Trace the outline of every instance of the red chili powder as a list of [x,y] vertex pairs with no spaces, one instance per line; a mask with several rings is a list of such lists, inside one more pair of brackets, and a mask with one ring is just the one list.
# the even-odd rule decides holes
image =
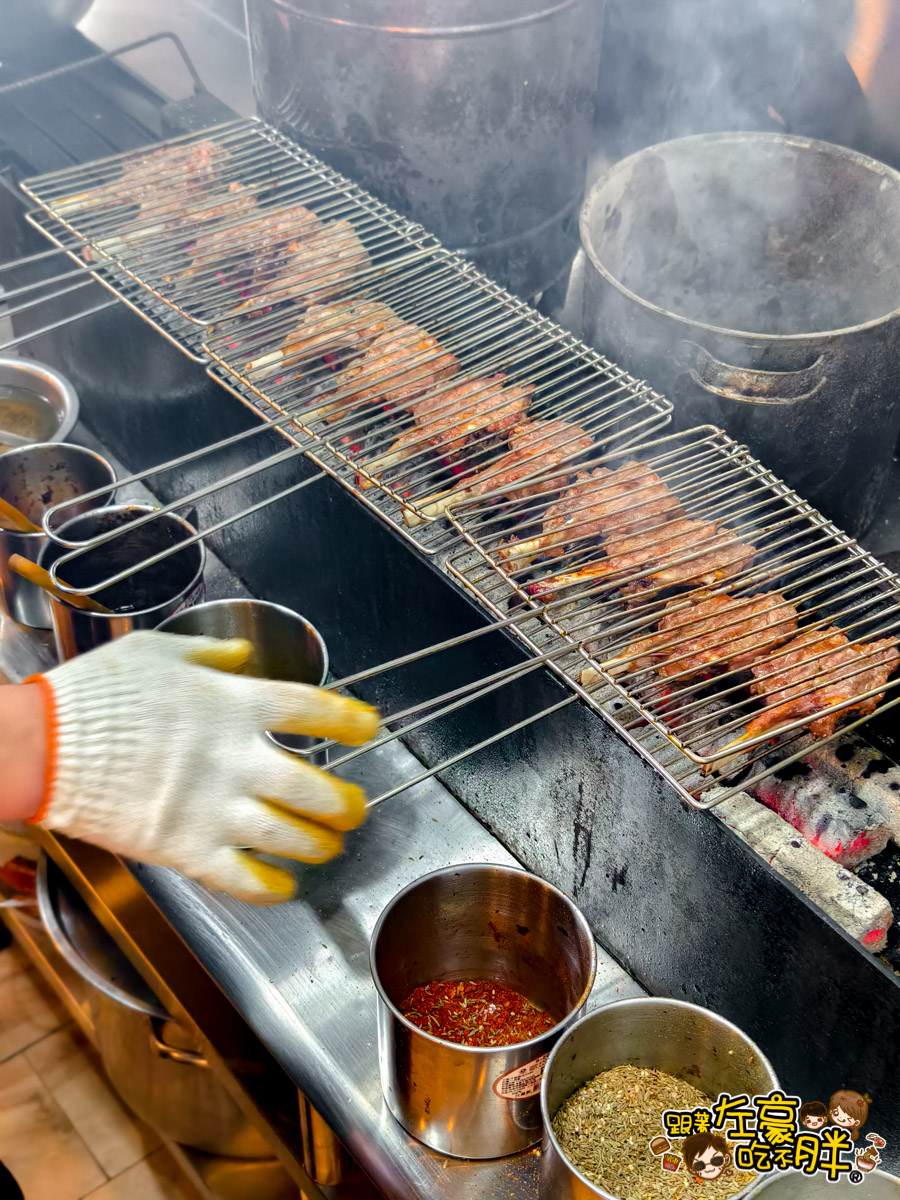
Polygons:
[[484,980],[459,982],[433,982],[416,988],[401,1006],[401,1012],[412,1024],[437,1037],[460,1045],[491,1047],[512,1045],[532,1039],[554,1027],[557,1022],[546,1012],[533,1004],[523,995],[495,982]]

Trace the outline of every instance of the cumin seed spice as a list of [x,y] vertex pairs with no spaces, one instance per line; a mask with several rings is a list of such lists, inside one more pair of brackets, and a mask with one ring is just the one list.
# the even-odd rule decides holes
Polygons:
[[[554,1131],[568,1159],[591,1182],[621,1200],[725,1200],[747,1187],[754,1175],[735,1170],[712,1181],[697,1182],[683,1163],[675,1174],[664,1171],[649,1149],[650,1140],[664,1132],[662,1116],[666,1110],[690,1110],[711,1105],[710,1098],[693,1086],[663,1072],[626,1065],[603,1072],[577,1090],[559,1109],[553,1121]],[[681,1141],[675,1141],[671,1149],[681,1156]]]

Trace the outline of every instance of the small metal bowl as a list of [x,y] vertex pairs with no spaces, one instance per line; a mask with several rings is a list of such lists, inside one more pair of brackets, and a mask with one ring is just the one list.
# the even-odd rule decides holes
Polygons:
[[[544,1130],[539,1189],[540,1200],[619,1200],[591,1182],[570,1163],[553,1132],[552,1121],[562,1104],[582,1085],[604,1071],[624,1065],[657,1070],[685,1080],[714,1099],[723,1094],[767,1095],[779,1086],[774,1070],[760,1049],[741,1030],[717,1014],[690,1003],[660,998],[642,998],[615,1002],[597,1009],[575,1024],[557,1044],[547,1064],[540,1093]],[[759,1184],[756,1180],[732,1199],[750,1195]]]
[[[71,518],[113,504],[115,492],[111,491],[90,500],[78,501],[77,497],[115,483],[116,477],[111,465],[93,451],[73,444],[33,443],[0,454],[0,496],[39,526],[48,508],[65,501],[73,501],[66,510]],[[8,559],[16,553],[37,563],[49,539],[42,533],[21,533],[0,527],[0,582],[10,614],[15,620],[30,627],[48,629],[52,624],[50,600],[46,592],[8,569]]]
[[60,442],[65,440],[73,430],[79,416],[79,399],[74,387],[66,378],[50,367],[32,360],[13,357],[0,357],[0,393],[4,387],[20,388],[47,401],[57,418],[56,428],[32,440],[36,442]]
[[[582,1011],[596,976],[596,944],[583,915],[563,893],[537,877],[516,868],[494,864],[461,864],[432,872],[403,889],[384,910],[371,937],[370,962],[377,993],[378,1036],[382,1089],[390,1111],[408,1132],[429,1147],[455,1157],[489,1159],[517,1153],[541,1138],[540,1079],[548,1053]],[[489,979],[516,990],[544,1008],[559,1023],[539,1037],[508,1047],[470,1047],[451,1043],[421,1030],[401,1014],[400,1007],[415,987],[435,981],[458,981]]]
[[[281,680],[319,686],[324,683],[328,672],[328,654],[324,640],[312,624],[294,611],[268,601],[232,598],[205,602],[179,612],[161,622],[158,631],[182,635],[203,635],[218,638],[244,638],[252,644],[255,653],[241,673],[272,680]],[[284,750],[309,757],[310,761],[323,764],[328,760],[325,752],[309,753],[319,739],[299,735],[269,733],[269,737]]]
[[[203,573],[207,554],[202,542],[193,542],[153,566],[143,568],[125,580],[97,592],[97,601],[115,610],[107,614],[78,609],[56,597],[51,597],[51,613],[58,656],[62,662],[137,629],[153,629],[166,617],[200,602],[205,596]],[[197,535],[195,528],[175,513],[164,514],[130,532],[127,525],[157,511],[148,505],[112,505],[76,516],[54,531],[59,540],[46,543],[39,556],[39,564],[48,570],[66,553],[67,546],[77,546],[117,529],[123,532],[106,544],[88,548],[83,555],[66,564],[63,581],[75,588],[92,587],[117,572],[145,561],[156,553]]]

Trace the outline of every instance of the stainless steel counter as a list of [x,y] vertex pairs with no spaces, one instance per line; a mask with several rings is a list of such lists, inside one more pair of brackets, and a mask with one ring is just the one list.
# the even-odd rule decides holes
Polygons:
[[[299,899],[276,908],[256,909],[207,891],[169,870],[134,865],[134,874],[177,931],[313,1105],[318,1109],[379,1189],[391,1198],[472,1197],[509,1200],[535,1196],[538,1160],[534,1152],[478,1165],[442,1157],[412,1140],[392,1118],[381,1096],[378,1072],[374,993],[368,966],[369,935],[382,908],[395,893],[418,876],[448,863],[482,861],[514,864],[515,860],[442,786],[431,779],[375,809],[364,829],[348,836],[346,855],[324,868],[298,868]],[[422,768],[405,749],[395,744],[365,756],[347,777],[378,790],[415,775]],[[644,993],[601,948],[598,981],[590,1005]]]

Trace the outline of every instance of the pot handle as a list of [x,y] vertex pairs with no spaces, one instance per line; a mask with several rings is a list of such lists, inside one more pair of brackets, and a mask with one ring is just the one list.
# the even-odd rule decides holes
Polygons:
[[162,1039],[161,1032],[163,1022],[160,1018],[151,1018],[149,1038],[151,1047],[159,1058],[202,1068],[209,1068],[209,1062],[201,1053],[181,1048],[171,1046]]
[[701,346],[687,341],[685,345],[692,364],[688,369],[693,382],[703,390],[730,400],[755,404],[788,405],[808,400],[824,386],[828,377],[826,372],[827,362],[826,355],[822,354],[808,367],[795,371],[768,371],[737,367],[721,362]]

